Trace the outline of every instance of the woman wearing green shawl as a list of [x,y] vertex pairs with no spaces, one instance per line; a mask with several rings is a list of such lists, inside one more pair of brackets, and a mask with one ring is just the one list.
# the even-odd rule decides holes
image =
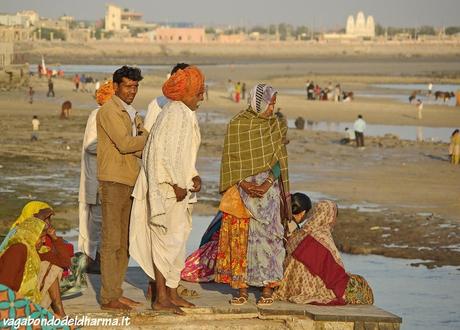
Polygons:
[[221,166],[220,191],[223,195],[220,210],[224,212],[219,240],[216,269],[216,282],[227,283],[239,290],[239,295],[231,300],[232,304],[239,305],[247,302],[248,286],[263,287],[262,294],[257,303],[261,305],[269,305],[273,303],[272,292],[283,278],[283,264],[285,253],[283,241],[284,235],[283,223],[290,218],[290,210],[287,153],[285,145],[287,128],[285,122],[273,115],[277,92],[272,87],[265,84],[258,84],[251,90],[249,107],[232,118],[227,129]]

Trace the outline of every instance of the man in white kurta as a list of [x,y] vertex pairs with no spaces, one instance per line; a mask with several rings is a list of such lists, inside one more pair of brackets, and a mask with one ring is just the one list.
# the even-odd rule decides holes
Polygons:
[[[87,122],[82,146],[81,161],[81,171],[79,191],[79,228],[78,249],[87,255],[93,262],[88,265],[88,272],[100,273],[97,254],[100,242],[102,219],[102,214],[101,205],[98,196],[97,163],[97,136],[96,117],[99,107],[90,113]],[[96,100],[101,107],[113,94],[113,87],[111,82],[107,82],[96,91]]]
[[81,164],[81,170],[79,194],[79,233],[78,248],[94,261],[96,259],[96,255],[100,240],[102,215],[100,203],[98,200],[97,160],[96,153],[97,142],[96,117],[99,108],[92,111],[88,119],[83,140]]
[[[183,92],[175,90],[169,95],[170,88],[163,88],[163,92],[171,101],[166,104],[156,119],[143,152],[143,165],[133,193],[134,201],[131,214],[130,237],[130,254],[150,277],[156,280],[157,292],[156,300],[152,305],[153,310],[172,310],[177,313],[183,312],[177,307],[188,307],[192,305],[176,295],[181,271],[184,267],[186,243],[192,227],[192,206],[196,201],[195,193],[201,189],[201,180],[195,167],[197,155],[201,139],[199,127],[195,111],[198,107],[198,102],[203,99],[204,85],[204,78],[196,67],[189,67],[171,76],[165,85],[172,86],[181,85],[176,80],[188,83],[196,81]],[[168,297],[162,299],[162,282],[167,287]]]

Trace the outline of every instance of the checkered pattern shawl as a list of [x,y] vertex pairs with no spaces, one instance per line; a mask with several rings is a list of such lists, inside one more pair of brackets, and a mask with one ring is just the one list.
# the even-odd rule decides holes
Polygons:
[[232,118],[227,128],[227,133],[225,139],[221,165],[220,180],[220,192],[223,193],[230,187],[239,181],[246,178],[270,169],[278,162],[280,163],[281,173],[281,177],[285,193],[289,194],[288,167],[288,163],[286,147],[283,141],[287,131],[287,126],[281,121],[274,116],[267,118],[260,117],[250,106],[247,110],[241,112]]

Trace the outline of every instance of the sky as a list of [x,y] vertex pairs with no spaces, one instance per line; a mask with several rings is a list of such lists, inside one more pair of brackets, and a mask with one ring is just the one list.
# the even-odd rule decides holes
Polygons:
[[40,16],[54,18],[67,14],[83,20],[96,20],[104,17],[106,3],[111,3],[143,13],[145,22],[187,22],[199,25],[228,26],[248,26],[276,24],[282,22],[296,25],[304,25],[320,30],[343,28],[349,15],[354,15],[361,10],[367,15],[373,15],[376,22],[384,26],[391,26],[408,27],[426,25],[430,25],[438,27],[446,26],[460,26],[460,0],[313,0],[181,0],[112,0],[0,0],[0,12],[13,13],[21,10],[30,9],[38,11]]

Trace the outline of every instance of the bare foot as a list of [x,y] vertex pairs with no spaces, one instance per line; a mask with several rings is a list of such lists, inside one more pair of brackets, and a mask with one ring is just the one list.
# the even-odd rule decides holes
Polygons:
[[170,292],[170,301],[175,305],[180,307],[184,307],[188,308],[195,307],[195,305],[189,302],[183,298],[178,295],[176,290],[175,289],[171,289]]
[[168,301],[158,301],[154,302],[151,306],[153,311],[164,311],[171,312],[178,315],[185,315],[185,312],[180,308],[171,302],[172,301],[167,300]]
[[101,308],[102,310],[121,311],[131,311],[132,309],[131,307],[117,300],[113,300],[106,304],[101,304]]
[[118,300],[122,303],[131,307],[137,307],[142,305],[141,303],[133,300],[127,297],[121,296]]
[[191,303],[183,298],[178,296],[177,298],[171,299],[172,303],[176,305],[176,306],[190,308],[196,306],[192,303]]

